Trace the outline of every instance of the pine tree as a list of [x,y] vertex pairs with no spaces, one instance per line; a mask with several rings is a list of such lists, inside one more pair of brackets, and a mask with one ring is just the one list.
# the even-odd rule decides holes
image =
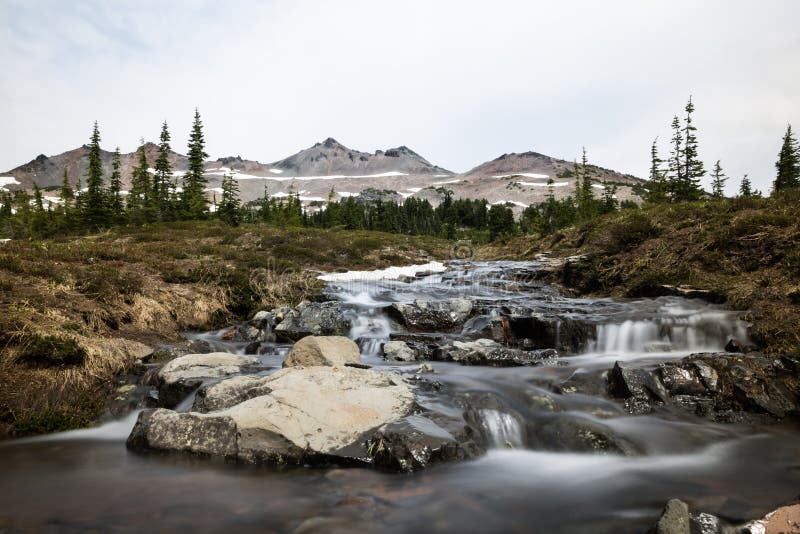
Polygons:
[[773,185],[774,191],[778,191],[794,187],[800,186],[800,149],[792,131],[791,125],[787,125],[787,130],[784,136],[778,160],[775,165],[777,170],[777,176]]
[[674,116],[671,126],[673,132],[671,140],[671,149],[668,163],[667,186],[668,192],[672,200],[675,202],[677,193],[680,189],[680,184],[684,183],[683,163],[682,165],[683,155],[683,138],[680,123],[678,116]]
[[739,193],[739,197],[750,197],[754,196],[754,192],[753,192],[751,183],[747,174],[745,174],[741,181]]
[[188,168],[183,180],[182,206],[185,217],[192,219],[204,218],[208,210],[208,200],[205,192],[207,181],[204,175],[204,162],[208,155],[204,150],[205,145],[200,114],[196,108],[188,148]]
[[87,190],[82,200],[82,214],[84,222],[90,227],[95,228],[108,224],[108,215],[106,194],[103,188],[103,173],[101,155],[99,127],[97,122],[95,121],[89,146],[87,180]]
[[616,198],[617,186],[609,183],[604,180],[602,184],[603,185],[602,210],[603,213],[608,213],[618,210],[619,204]]
[[661,203],[668,200],[668,190],[666,180],[666,174],[661,166],[664,161],[659,157],[657,144],[658,138],[656,137],[653,142],[651,148],[651,164],[648,188],[647,201],[654,203]]
[[169,155],[171,151],[170,140],[171,139],[166,121],[164,121],[160,135],[160,139],[158,155],[154,167],[155,173],[153,179],[153,201],[158,220],[164,220],[169,218],[171,210],[171,198],[174,193],[172,190],[174,186],[171,163],[169,161]]
[[717,160],[712,171],[711,178],[712,176],[712,195],[717,198],[724,198],[724,186],[727,178],[724,174],[720,164],[720,160]]
[[231,225],[236,226],[240,224],[242,215],[241,211],[241,202],[239,196],[239,189],[238,182],[231,176],[226,174],[223,178],[221,187],[222,189],[222,197],[216,213],[224,221]]
[[683,158],[684,164],[683,181],[679,190],[679,196],[678,200],[696,200],[700,198],[703,192],[700,186],[700,180],[706,173],[703,163],[698,156],[698,144],[696,134],[697,128],[693,125],[692,118],[692,114],[695,110],[691,97],[690,97],[685,107],[686,116],[684,122],[684,145]]
[[124,205],[121,190],[121,156],[119,147],[116,147],[115,151],[112,156],[112,172],[109,181],[109,206],[111,213],[111,218],[118,221],[124,215]]
[[60,195],[62,200],[62,205],[65,212],[70,209],[73,200],[75,195],[73,190],[70,184],[69,179],[67,168],[65,166],[64,170],[62,183],[60,191]]
[[130,217],[135,223],[142,223],[151,221],[153,216],[151,200],[152,188],[149,171],[149,165],[146,154],[144,140],[142,139],[141,144],[137,151],[138,157],[138,165],[133,168],[131,180],[131,188],[127,198],[127,205]]

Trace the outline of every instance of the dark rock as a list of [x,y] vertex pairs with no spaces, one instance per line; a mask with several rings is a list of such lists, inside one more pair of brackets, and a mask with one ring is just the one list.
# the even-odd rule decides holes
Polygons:
[[625,438],[617,435],[605,425],[581,416],[561,414],[537,426],[533,431],[535,442],[544,449],[558,451],[609,453],[630,456],[642,453],[637,446]]
[[400,322],[411,332],[452,332],[460,330],[473,312],[473,302],[466,299],[450,299],[443,301],[430,301],[418,300],[412,303],[395,303],[386,309],[388,314]]
[[732,353],[746,353],[755,351],[758,348],[752,344],[748,343],[744,343],[736,339],[731,338],[725,346],[725,351]]
[[[407,472],[421,469],[434,462],[455,461],[470,459],[478,456],[485,451],[472,440],[472,430],[461,420],[460,427],[455,434],[439,425],[431,419],[418,415],[412,415],[384,426],[368,440],[368,453],[374,466],[387,470]],[[459,426],[457,421],[450,424]]]
[[205,340],[198,339],[196,340],[187,340],[177,344],[171,345],[164,345],[158,346],[154,352],[140,359],[144,364],[151,363],[168,361],[189,354],[206,354],[216,351],[211,343]]
[[755,353],[747,354],[720,353],[693,355],[677,361],[662,363],[656,367],[628,368],[617,362],[608,377],[608,391],[611,396],[625,400],[625,408],[632,413],[647,413],[657,406],[672,405],[719,422],[764,422],[797,414],[800,403],[800,382],[797,378],[797,363],[794,359],[785,357],[771,359]]
[[452,361],[467,365],[516,366],[555,364],[558,360],[558,353],[552,349],[547,349],[532,351],[527,351],[511,348],[507,348],[500,344],[489,339],[481,339],[474,341],[455,341],[452,346],[443,348],[438,359],[445,361]]
[[472,330],[467,336],[473,339],[485,337],[509,346],[527,349],[538,349],[551,348],[563,353],[578,353],[594,338],[596,331],[596,325],[591,321],[570,317],[553,316],[538,314],[522,314],[496,317],[484,322],[476,320],[472,324]]
[[277,340],[281,342],[294,342],[304,337],[312,335],[318,336],[325,335],[346,336],[352,327],[353,313],[342,308],[342,303],[336,301],[322,302],[306,302],[282,314],[283,318],[275,328],[273,332]]
[[610,395],[617,398],[625,399],[625,407],[631,413],[641,414],[651,412],[654,404],[662,404],[668,401],[668,394],[658,377],[650,371],[644,369],[624,367],[621,362],[617,361],[608,376],[608,390]]

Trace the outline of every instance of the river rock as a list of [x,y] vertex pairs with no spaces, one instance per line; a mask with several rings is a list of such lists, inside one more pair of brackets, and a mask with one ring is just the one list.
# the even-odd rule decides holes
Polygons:
[[435,301],[417,300],[412,303],[394,303],[386,310],[390,315],[399,321],[411,332],[452,332],[460,330],[473,311],[473,304],[471,300],[457,298],[441,301]]
[[191,354],[179,357],[165,364],[158,373],[159,395],[159,405],[165,407],[173,407],[180,403],[185,397],[200,386],[204,379],[219,378],[242,372],[245,368],[257,366],[260,362],[257,358],[243,356],[227,353],[216,352],[205,354]]
[[382,348],[385,360],[394,361],[416,361],[418,358],[418,352],[407,344],[406,342],[400,341],[390,341],[385,343],[384,343]]
[[610,395],[624,400],[625,408],[632,413],[645,413],[661,405],[671,405],[720,422],[770,421],[797,414],[800,404],[800,381],[797,377],[800,361],[789,357],[768,357],[755,353],[743,354],[713,353],[692,355],[676,361],[638,368],[630,368],[617,362],[608,375],[608,386]]
[[346,335],[352,327],[352,314],[342,308],[342,304],[336,301],[324,302],[311,302],[305,301],[293,309],[280,309],[272,310],[276,318],[281,320],[273,330],[277,341],[284,342],[296,341],[307,336],[334,335],[339,336]]
[[442,348],[439,360],[452,361],[468,365],[516,366],[533,365],[538,365],[557,362],[558,354],[554,349],[546,349],[534,351],[527,351],[506,347],[501,344],[490,339],[480,339],[473,341],[454,341],[451,347]]
[[655,534],[691,534],[690,518],[688,505],[684,502],[678,499],[670,499],[667,503],[655,527]]
[[163,345],[159,346],[152,353],[141,358],[142,363],[152,363],[166,361],[182,356],[190,354],[205,354],[214,352],[214,348],[211,343],[206,340],[198,339],[196,340],[188,340],[172,345]]
[[553,349],[559,352],[570,353],[578,353],[595,337],[596,324],[588,319],[582,319],[578,317],[564,317],[531,312],[524,309],[503,309],[509,313],[498,317],[477,317],[469,322],[467,336],[473,339],[488,338],[508,346],[529,350],[534,349]]
[[560,414],[536,426],[533,430],[535,437],[531,438],[531,442],[538,442],[539,446],[548,450],[576,452],[587,452],[633,456],[641,453],[638,446],[625,438],[616,434],[612,429],[598,422],[582,416],[574,415]]
[[195,406],[207,412],[176,413],[165,409],[143,411],[128,440],[129,448],[140,450],[149,449],[225,457],[247,463],[282,465],[324,464],[371,465],[388,469],[406,471],[423,467],[432,461],[466,458],[482,452],[475,444],[432,418],[410,412],[416,407],[414,391],[397,375],[347,367],[288,367],[266,377],[235,377],[206,388]]
[[341,336],[310,336],[301,339],[293,346],[283,363],[283,367],[302,366],[344,366],[350,364],[361,364],[360,350],[357,344],[348,338]]

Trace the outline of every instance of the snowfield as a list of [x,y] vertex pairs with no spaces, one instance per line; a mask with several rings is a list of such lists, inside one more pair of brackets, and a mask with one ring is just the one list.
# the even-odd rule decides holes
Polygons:
[[506,178],[516,176],[520,176],[529,178],[540,179],[548,179],[549,175],[540,174],[534,173],[514,173],[516,174],[496,175],[492,178]]
[[526,182],[520,181],[519,184],[524,186],[543,187],[550,187],[548,186],[558,187],[567,186],[570,182],[555,182],[551,184],[549,183],[544,183]]
[[4,190],[6,185],[21,185],[19,181],[17,181],[15,177],[11,176],[0,176],[0,190]]
[[528,206],[529,205],[518,201],[504,200],[500,200],[502,201],[493,202],[492,205],[503,205],[509,203],[523,208],[527,208]]
[[318,276],[318,279],[330,282],[363,281],[392,280],[397,280],[402,277],[414,277],[420,274],[432,274],[446,271],[446,266],[440,262],[433,261],[425,264],[414,265],[402,267],[390,267],[385,269],[368,271],[350,271],[343,273],[332,273]]

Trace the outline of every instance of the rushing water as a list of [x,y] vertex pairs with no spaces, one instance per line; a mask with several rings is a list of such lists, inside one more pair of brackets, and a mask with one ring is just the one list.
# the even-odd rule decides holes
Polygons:
[[[407,476],[362,469],[286,469],[255,468],[171,455],[143,455],[127,452],[124,443],[137,414],[101,427],[11,442],[0,446],[0,531],[205,531],[392,532],[642,532],[650,526],[668,498],[680,497],[698,508],[733,519],[752,518],[797,495],[800,484],[800,440],[794,427],[787,424],[761,428],[715,424],[687,414],[629,416],[616,403],[602,396],[553,394],[553,386],[573,376],[598,376],[620,358],[632,363],[675,359],[692,352],[720,350],[731,336],[745,341],[745,326],[734,314],[701,302],[670,298],[625,301],[565,298],[530,276],[536,265],[525,263],[457,264],[446,272],[409,281],[334,282],[328,285],[327,294],[346,303],[355,320],[350,336],[360,342],[364,360],[378,368],[414,374],[419,364],[390,364],[380,359],[380,346],[398,327],[381,310],[391,302],[462,297],[474,299],[484,317],[525,312],[596,324],[596,335],[576,354],[562,355],[562,365],[514,368],[471,367],[433,361],[434,377],[447,391],[494,399],[477,410],[478,423],[494,448],[475,461],[434,466]],[[571,417],[602,426],[630,444],[638,454],[627,456],[582,453],[540,438],[546,430]],[[270,343],[261,358],[269,372],[278,368],[289,346]],[[220,342],[218,333],[197,334],[232,352],[242,352],[243,345]],[[420,402],[436,405],[436,393],[425,393]]]

